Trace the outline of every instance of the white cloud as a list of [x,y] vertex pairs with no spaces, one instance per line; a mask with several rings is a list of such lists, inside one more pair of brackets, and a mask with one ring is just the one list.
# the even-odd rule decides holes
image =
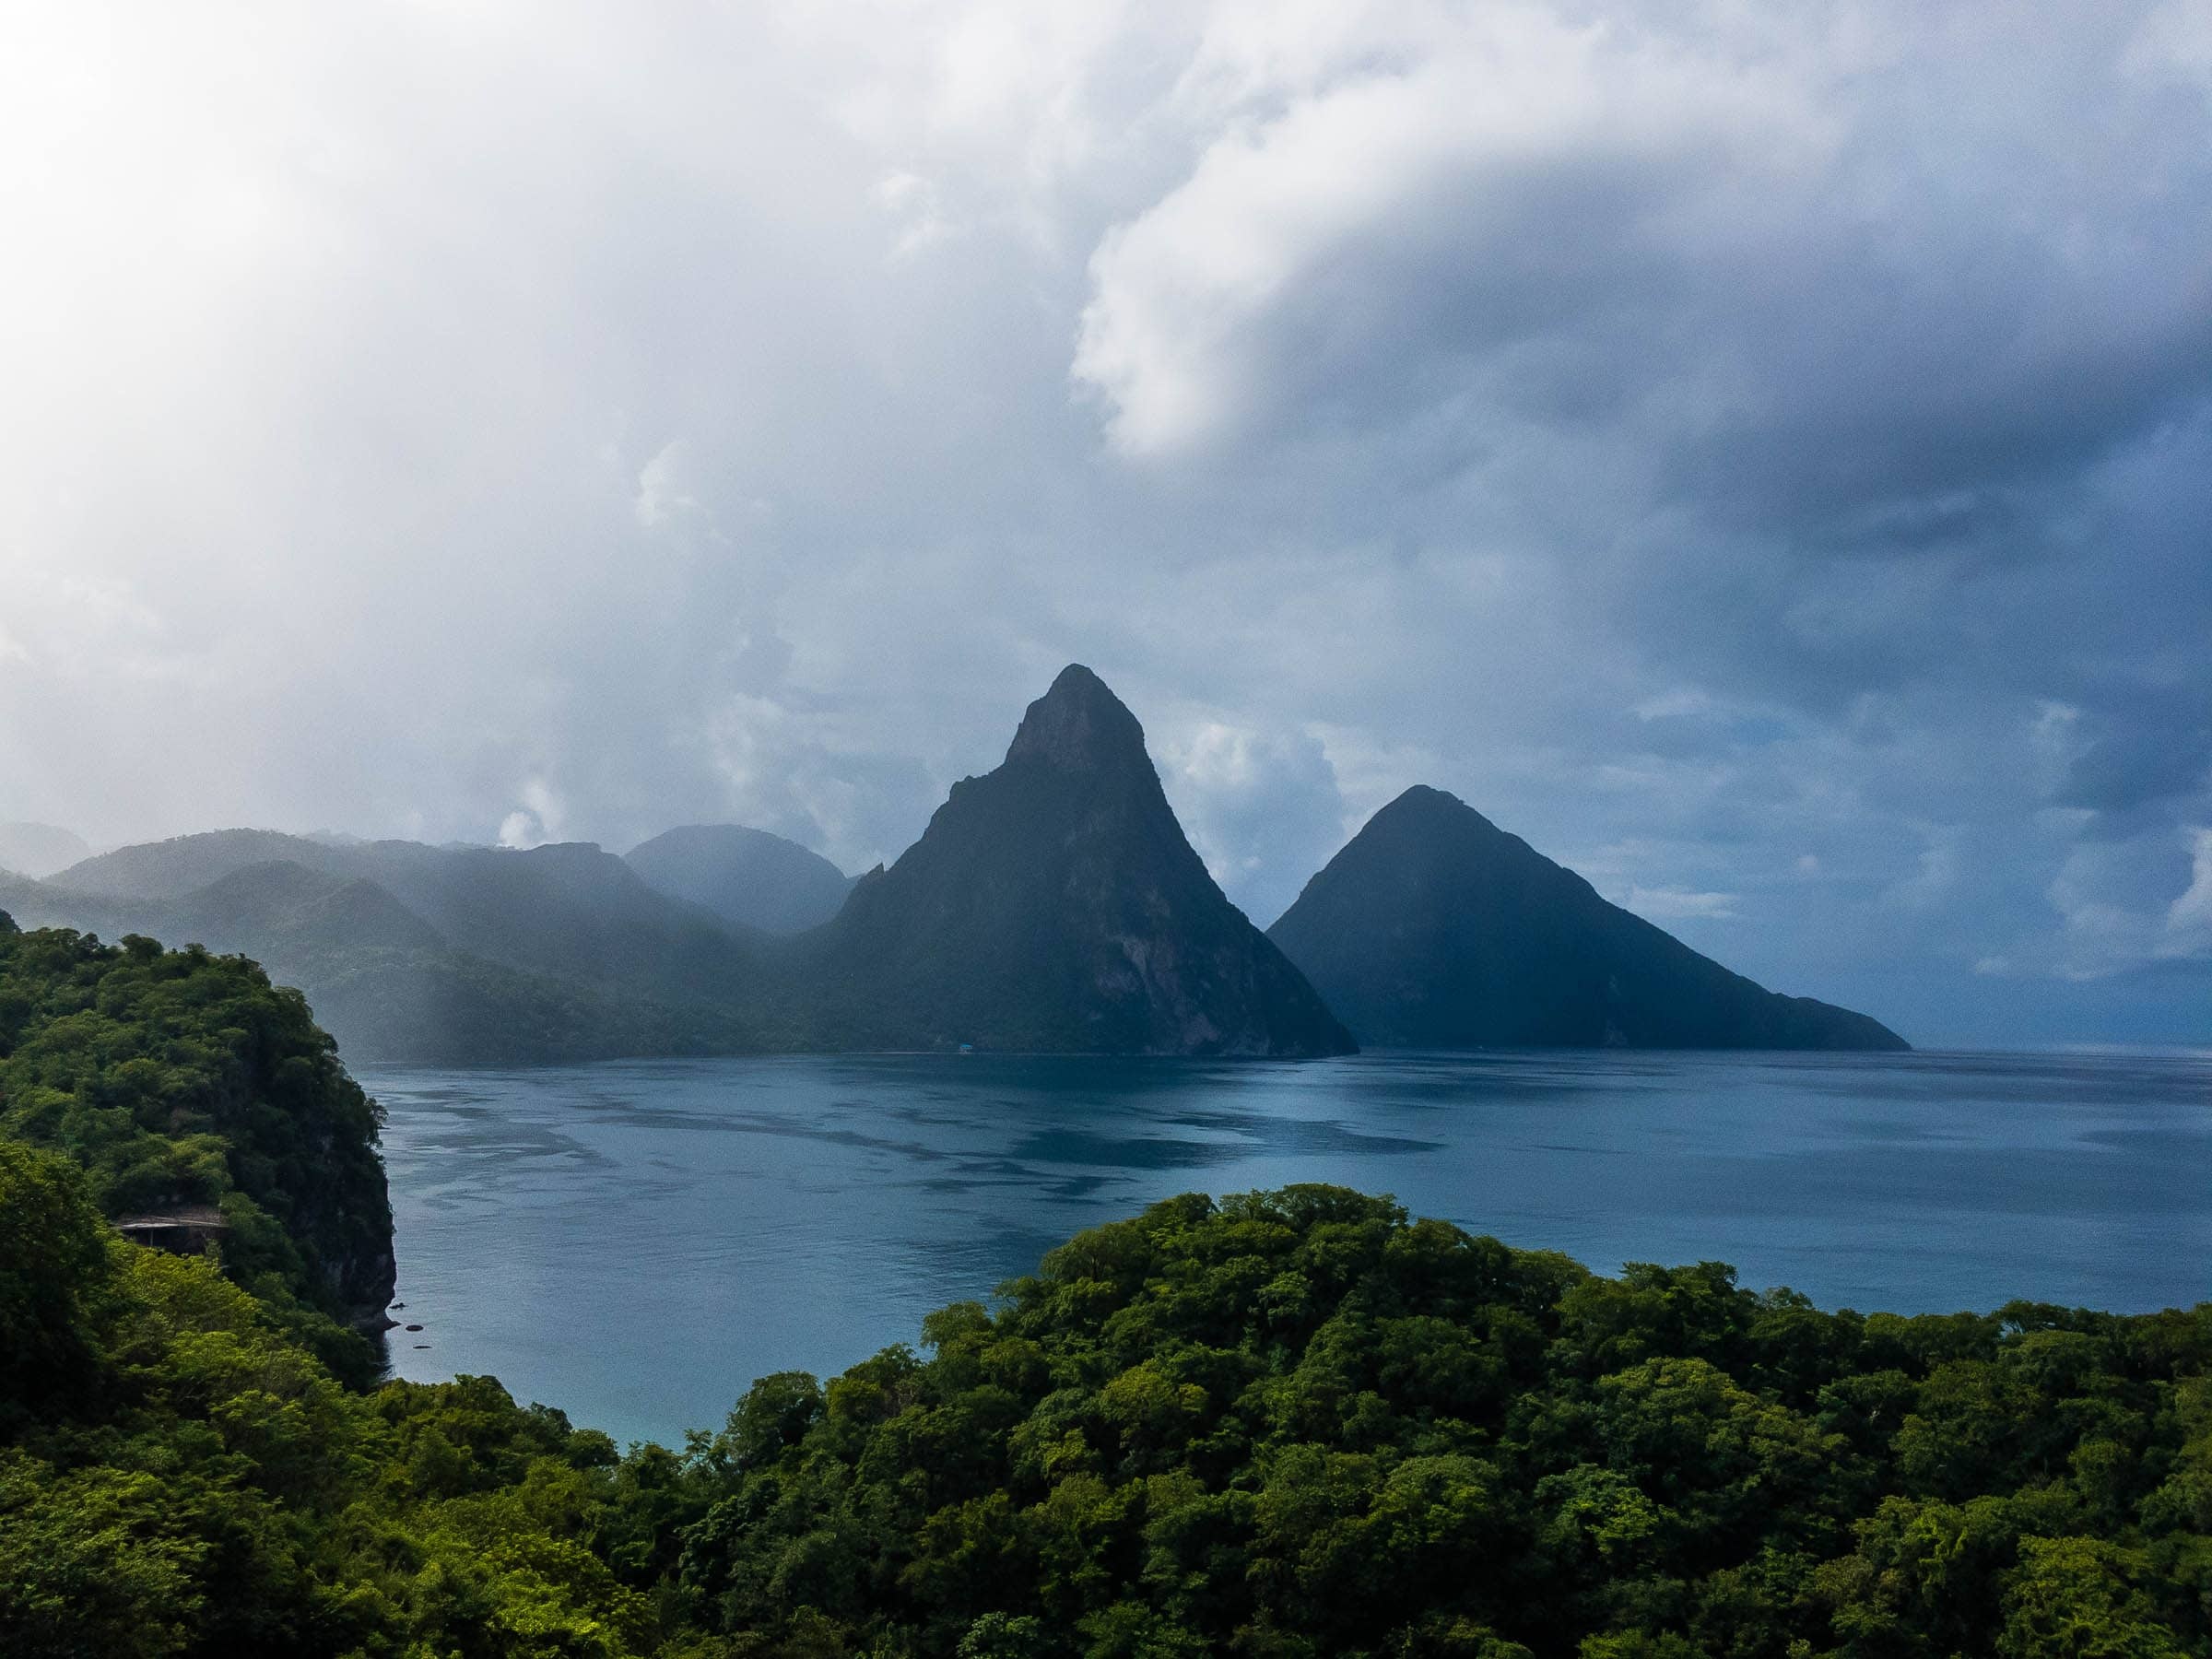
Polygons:
[[65,823],[102,842],[234,822],[465,838],[634,840],[674,822],[746,818],[812,841],[849,867],[901,851],[952,780],[994,763],[1021,705],[1071,658],[1096,665],[1148,724],[1171,795],[1230,888],[1263,920],[1365,815],[1411,782],[1446,786],[1545,852],[1638,848],[1604,877],[1696,920],[1724,905],[1736,965],[1818,994],[1833,975],[1954,974],[1997,954],[2025,975],[2193,961],[2202,901],[2179,836],[2212,820],[2202,735],[2212,581],[2196,526],[2212,520],[2212,102],[2197,95],[2201,6],[1947,9],[1845,0],[1808,7],[1290,0],[1039,6],[1020,0],[858,0],[836,6],[286,8],[125,5],[43,8],[0,59],[0,201],[12,254],[0,267],[0,818]]
[[1267,925],[1289,905],[1309,877],[1338,850],[1345,837],[1345,808],[1335,769],[1319,737],[1299,730],[1261,731],[1217,719],[1206,719],[1154,740],[1164,764],[1163,783],[1196,848],[1226,891],[1262,926]]
[[561,840],[569,814],[559,794],[542,778],[525,780],[519,792],[522,804],[504,817],[498,830],[498,845],[515,850],[524,850]]
[[1689,918],[1732,919],[1739,914],[1736,893],[1700,891],[1671,887],[1647,888],[1637,886],[1630,888],[1623,903],[1626,909],[1654,922]]
[[901,170],[886,175],[872,188],[871,196],[899,228],[891,256],[895,262],[912,258],[922,251],[958,233],[958,228],[945,213],[936,188],[927,178]]
[[2169,906],[2164,918],[2164,937],[2157,950],[2160,956],[2183,956],[2212,953],[2212,829],[2195,828],[2189,836],[2192,857],[2190,886]]
[[1884,894],[1886,903],[1908,911],[1927,911],[1947,904],[1958,885],[1962,870],[1959,826],[1940,826],[1922,828],[1925,842],[1916,856],[1914,874],[1892,884]]
[[1710,713],[1715,707],[1713,700],[1707,693],[1693,688],[1677,688],[1643,700],[1634,705],[1630,711],[1638,720],[1646,722],[1700,717]]
[[691,465],[688,445],[682,440],[674,440],[656,452],[639,471],[631,509],[640,525],[649,530],[660,528],[681,515],[697,511],[700,504],[686,484]]

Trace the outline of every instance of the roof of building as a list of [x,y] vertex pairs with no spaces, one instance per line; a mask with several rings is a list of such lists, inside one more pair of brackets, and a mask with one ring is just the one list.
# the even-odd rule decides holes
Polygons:
[[225,1230],[229,1224],[218,1207],[205,1204],[181,1206],[164,1210],[120,1218],[113,1223],[117,1230],[124,1232],[175,1228],[191,1228],[206,1230]]

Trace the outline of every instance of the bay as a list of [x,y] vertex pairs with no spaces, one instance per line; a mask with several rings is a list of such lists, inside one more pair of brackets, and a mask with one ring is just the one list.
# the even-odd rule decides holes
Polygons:
[[1914,1312],[1993,1308],[2018,1298],[2134,1312],[2212,1299],[2212,1055],[2195,1053],[1842,1055],[1572,1053],[1371,1055],[1292,1065],[972,1055],[744,1058],[522,1069],[365,1067],[360,1078],[384,1106],[404,1320],[423,1329],[390,1333],[394,1373],[418,1381],[484,1372],[624,1441],[714,1426],[754,1377],[787,1368],[829,1374],[917,1332],[923,1314],[954,1300],[982,1299],[1069,1234],[1181,1192],[1239,1192],[1312,1180],[1352,1185],[1523,1247],[1559,1249],[1606,1273],[1627,1261],[1729,1261],[1751,1288],[1788,1285],[1825,1306]]

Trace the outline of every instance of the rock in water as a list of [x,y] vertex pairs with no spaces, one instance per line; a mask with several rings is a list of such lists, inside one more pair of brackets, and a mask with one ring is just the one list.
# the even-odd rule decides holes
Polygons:
[[956,784],[920,841],[891,867],[864,877],[835,920],[809,938],[813,959],[803,982],[815,1010],[835,1009],[824,1043],[839,1047],[947,1047],[1093,1053],[1306,1056],[1350,1052],[1352,1040],[1300,974],[1221,892],[1182,834],[1147,753],[1139,723],[1089,669],[1068,666],[1028,712],[999,770]]
[[1268,934],[1364,1042],[1377,1046],[1453,1048],[1510,1046],[1906,1050],[1910,1045],[1874,1018],[1825,1003],[1768,992],[1599,896],[1585,879],[1538,853],[1451,794],[1417,785],[1388,805],[1318,874]]

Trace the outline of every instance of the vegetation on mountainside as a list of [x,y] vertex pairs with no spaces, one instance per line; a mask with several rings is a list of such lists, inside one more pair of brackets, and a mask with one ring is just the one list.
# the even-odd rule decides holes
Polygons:
[[647,1606],[583,1541],[614,1490],[615,1449],[603,1436],[572,1434],[556,1413],[520,1410],[489,1381],[350,1391],[287,1335],[262,1302],[223,1278],[212,1262],[146,1252],[109,1236],[75,1169],[50,1154],[0,1141],[0,1651],[16,1659],[143,1659],[359,1654],[617,1654],[651,1641]]
[[[220,1169],[230,1205],[261,1158],[284,1171],[284,1132],[150,1087],[147,1065],[208,1077],[295,1027],[247,964],[53,935],[7,936],[0,958],[0,1653],[36,1656],[335,1654],[1111,1659],[1117,1655],[1580,1655],[1582,1659],[1900,1659],[1918,1655],[2161,1659],[2212,1651],[2212,1307],[2131,1318],[2018,1303],[1986,1316],[1825,1313],[1788,1292],[1748,1293],[1724,1265],[1635,1266],[1611,1279],[1329,1186],[1169,1203],[1070,1240],[991,1308],[957,1303],[924,1322],[922,1352],[894,1347],[824,1385],[797,1373],[760,1379],[718,1434],[629,1453],[481,1380],[347,1388],[298,1338],[285,1275],[138,1250],[106,1227],[100,1207],[141,1166]],[[76,1102],[52,1120],[23,1109],[51,1090]],[[298,1227],[273,1178],[253,1203]]]
[[110,1218],[196,1203],[219,1206],[229,1226],[224,1252],[234,1278],[265,1297],[291,1299],[335,1318],[360,1318],[382,1310],[393,1282],[390,1212],[376,1147],[377,1111],[343,1066],[298,992],[274,986],[253,963],[194,949],[174,952],[136,935],[112,946],[65,930],[23,933],[0,915],[0,1135],[63,1152],[88,1172],[90,1199]]

